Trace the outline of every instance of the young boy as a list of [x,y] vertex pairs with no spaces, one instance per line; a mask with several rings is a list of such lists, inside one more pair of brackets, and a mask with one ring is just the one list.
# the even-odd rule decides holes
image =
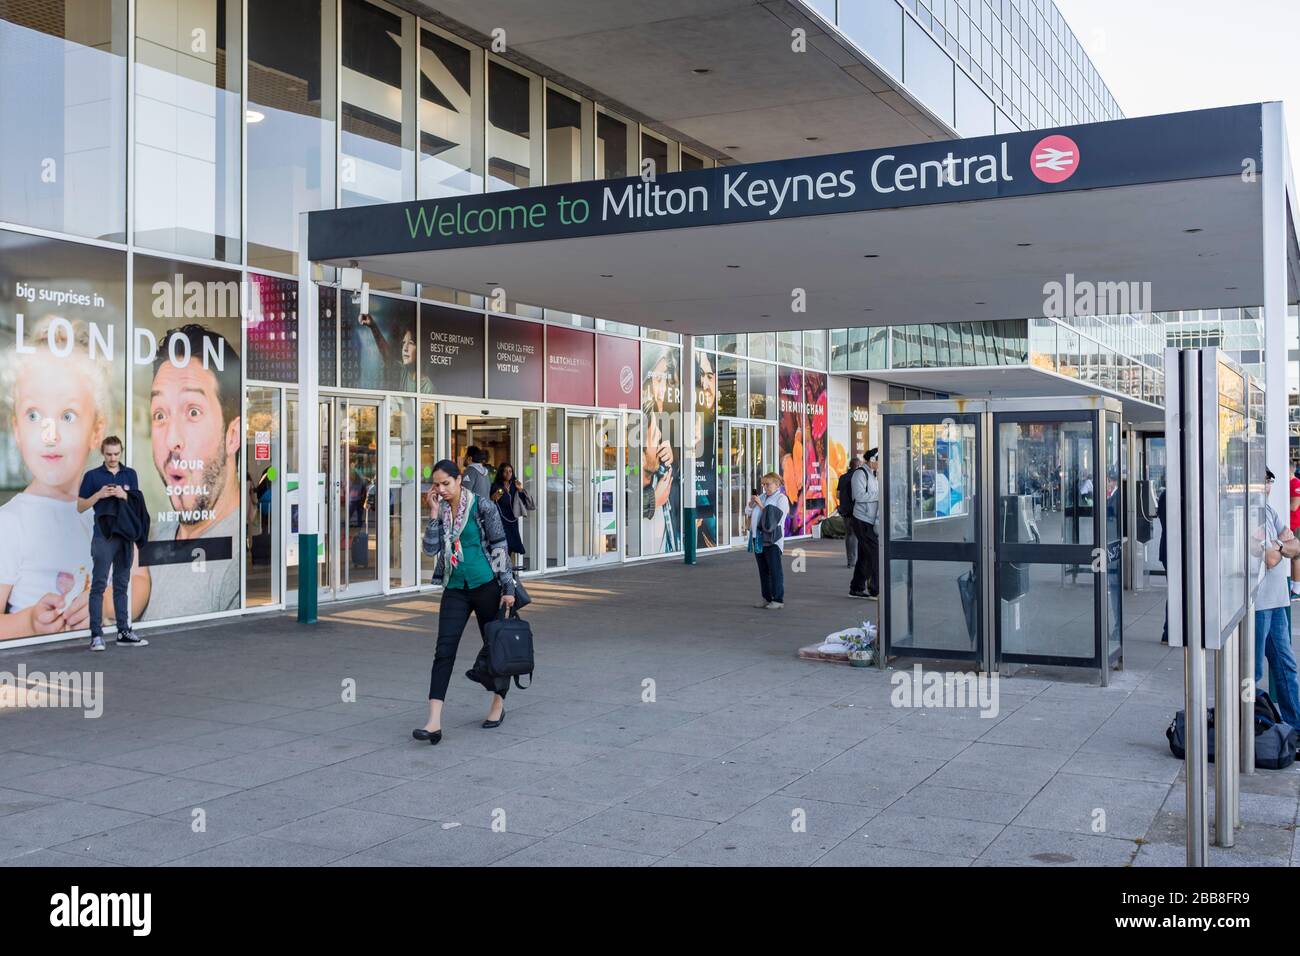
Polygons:
[[[64,357],[50,350],[51,317],[40,321],[27,338],[29,351],[10,353],[7,370],[11,432],[31,481],[0,508],[0,641],[85,628],[89,625],[90,547],[94,515],[77,511],[78,490],[88,457],[103,438],[111,405],[111,364],[89,355],[88,330],[83,323],[72,322],[72,350]],[[144,570],[135,580],[134,604],[141,609],[148,595],[148,573]],[[66,349],[67,328],[60,322],[54,329],[55,344],[60,353]]]

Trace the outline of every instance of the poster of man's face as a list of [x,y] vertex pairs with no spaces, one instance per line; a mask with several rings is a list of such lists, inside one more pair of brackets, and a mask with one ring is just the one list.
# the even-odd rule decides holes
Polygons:
[[243,537],[241,498],[242,397],[240,292],[237,274],[183,263],[138,258],[135,270],[135,336],[132,371],[133,406],[132,425],[125,463],[137,470],[150,520],[149,541],[141,550],[141,562],[152,578],[149,600],[140,619],[152,621],[237,609],[240,605],[240,571]]

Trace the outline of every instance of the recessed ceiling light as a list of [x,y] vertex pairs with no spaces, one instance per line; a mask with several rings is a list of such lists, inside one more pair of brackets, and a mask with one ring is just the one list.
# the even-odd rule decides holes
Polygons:
[[817,141],[821,138],[818,136],[807,136],[804,140],[811,142]]
[[733,264],[728,264],[725,268],[732,269],[739,269],[740,267],[739,265]]
[[612,278],[614,274],[600,274],[600,277],[605,278]]
[[723,148],[730,151],[738,150],[742,147],[735,145],[728,145]]
[[978,301],[974,303],[974,304],[978,306],[983,306],[987,304],[986,302],[982,301]]
[[260,122],[265,119],[265,114],[259,111],[250,108],[246,110],[246,122],[252,124]]
[[494,281],[490,281],[485,283],[486,286],[491,287],[495,287],[499,284],[498,283]]
[[1239,287],[1234,286],[1224,287],[1228,291],[1238,291]]
[[875,310],[871,307],[867,307],[862,310],[865,312],[871,312]]
[[870,259],[879,258],[879,254],[864,254],[863,258],[866,258]]
[[1188,228],[1183,231],[1188,234],[1193,234],[1202,232],[1204,230],[1201,228]]
[[707,74],[711,72],[711,68],[695,68],[691,71],[698,75],[702,75]]
[[674,320],[670,318],[666,318],[663,320],[667,323],[672,323],[675,321]]
[[760,318],[770,318],[770,314],[761,314]]
[[1016,243],[1018,247],[1029,247],[1033,245],[1033,243],[1025,242],[1020,243]]

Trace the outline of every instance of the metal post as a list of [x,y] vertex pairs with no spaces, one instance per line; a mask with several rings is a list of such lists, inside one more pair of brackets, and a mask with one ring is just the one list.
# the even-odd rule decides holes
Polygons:
[[1247,680],[1251,689],[1255,690],[1255,639],[1253,603],[1248,603],[1245,617],[1240,628],[1241,638],[1238,650],[1239,669],[1237,685],[1239,692],[1239,703],[1240,769],[1243,774],[1251,775],[1255,774],[1254,693],[1243,693]]
[[1167,509],[1170,519],[1167,529],[1170,646],[1184,646],[1186,827],[1186,861],[1188,866],[1205,866],[1208,841],[1207,795],[1206,673],[1202,626],[1201,589],[1201,516],[1200,493],[1201,460],[1199,355],[1194,351],[1165,350],[1166,393],[1166,439],[1168,452]]
[[685,401],[680,402],[683,413],[683,452],[684,462],[681,480],[683,514],[682,523],[683,555],[685,564],[694,565],[697,561],[696,502],[697,457],[696,453],[698,400],[693,335],[685,334],[682,338],[682,377]]
[[1234,664],[1236,659],[1235,632],[1215,655],[1216,687],[1215,691],[1216,711],[1215,735],[1216,751],[1215,774],[1216,783],[1215,800],[1215,844],[1221,847],[1232,847],[1235,843],[1235,831],[1233,786],[1237,772],[1235,718],[1237,710],[1234,705]]
[[997,492],[994,482],[994,444],[993,413],[986,408],[978,414],[979,455],[980,459],[977,474],[976,494],[980,509],[979,541],[977,575],[981,585],[983,632],[979,670],[993,676],[998,674],[1001,661],[995,660],[995,632],[1000,605],[995,585],[996,571],[995,542]]
[[298,622],[313,625],[317,619],[318,586],[317,575],[318,563],[317,480],[319,445],[319,349],[318,296],[312,280],[311,264],[308,254],[308,212],[300,215],[300,249],[298,311],[299,428],[298,483],[299,584],[298,589]]

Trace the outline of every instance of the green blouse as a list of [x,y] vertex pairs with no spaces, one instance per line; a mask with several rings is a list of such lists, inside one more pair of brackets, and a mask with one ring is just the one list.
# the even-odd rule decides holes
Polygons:
[[495,576],[483,548],[477,520],[477,511],[481,499],[476,498],[470,507],[466,522],[459,538],[461,549],[461,559],[447,577],[446,587],[455,588],[474,589],[494,580]]

